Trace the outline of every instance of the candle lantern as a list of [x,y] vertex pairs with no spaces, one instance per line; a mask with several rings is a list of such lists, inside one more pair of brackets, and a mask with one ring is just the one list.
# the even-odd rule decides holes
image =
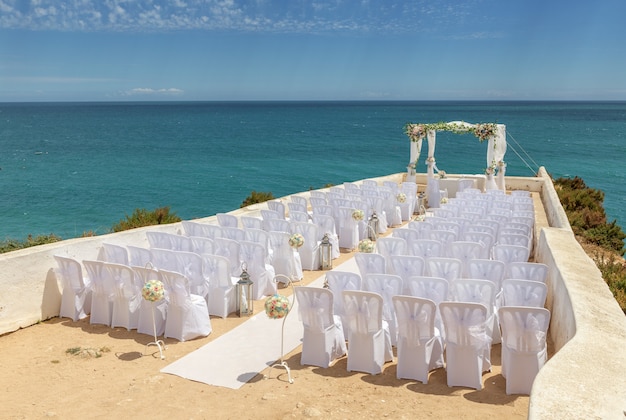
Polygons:
[[379,224],[379,220],[377,215],[375,211],[374,210],[371,216],[368,221],[368,239],[374,241],[378,238]]
[[332,245],[329,238],[327,232],[323,237],[320,244],[319,248],[320,256],[320,264],[322,270],[328,270],[332,269]]
[[247,270],[245,262],[242,266],[242,272],[237,283],[237,312],[239,317],[248,316],[253,315],[253,283]]

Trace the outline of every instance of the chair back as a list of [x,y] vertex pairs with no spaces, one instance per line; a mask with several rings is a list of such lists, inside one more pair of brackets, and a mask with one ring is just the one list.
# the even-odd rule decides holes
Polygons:
[[362,291],[344,290],[342,294],[348,327],[349,335],[356,334],[372,335],[377,333],[382,330],[383,301],[383,297],[373,292]]
[[434,302],[428,299],[409,296],[397,295],[399,296],[393,296],[392,301],[398,324],[398,339],[404,339],[408,345],[413,346],[425,345],[435,334],[435,319],[437,306]]
[[303,324],[305,329],[321,333],[327,330],[330,326],[334,325],[333,310],[334,303],[333,302],[334,298],[333,294],[330,290],[317,287],[311,287],[299,286],[295,288],[295,294],[298,304],[298,311],[299,317]]
[[491,342],[486,329],[487,309],[483,304],[466,302],[440,302],[439,307],[445,330],[446,342],[461,346],[471,346],[475,348],[483,348]]
[[538,352],[543,350],[546,346],[547,332],[550,322],[550,312],[544,308],[506,306],[508,307],[501,307],[498,312],[500,324],[502,329],[502,346],[520,352]]
[[536,281],[520,279],[505,279],[502,283],[502,291],[503,301],[502,306],[515,306],[538,307],[542,308],[544,307],[547,295],[547,287],[545,283]]

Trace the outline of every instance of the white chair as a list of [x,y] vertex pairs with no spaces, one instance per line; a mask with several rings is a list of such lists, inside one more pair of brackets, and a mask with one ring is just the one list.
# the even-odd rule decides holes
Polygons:
[[184,275],[189,280],[190,290],[192,294],[199,295],[207,299],[209,291],[209,279],[204,275],[203,268],[203,261],[199,254],[197,254],[192,252],[178,251],[174,253],[177,263],[177,267],[175,271]]
[[129,258],[127,250],[125,247],[119,245],[107,243],[102,243],[103,253],[103,261],[108,262],[121,264],[125,265],[129,265]]
[[547,278],[548,268],[545,264],[533,262],[512,262],[506,265],[506,269],[505,278],[523,279],[537,281],[545,283]]
[[315,208],[319,206],[325,206],[329,205],[325,197],[317,197],[311,196],[309,200],[310,202],[313,213],[315,213]]
[[113,301],[113,305],[111,323],[111,327],[123,327],[129,330],[137,328],[141,303],[143,299],[141,293],[144,282],[140,279],[135,277],[134,271],[128,266],[120,264],[110,263],[104,263],[105,267],[116,286]]
[[291,226],[290,222],[284,219],[266,219],[264,222],[264,230],[271,232],[271,231],[275,231],[290,232]]
[[209,314],[225,318],[231,313],[235,312],[237,299],[236,284],[238,278],[232,277],[231,272],[230,264],[227,258],[217,255],[206,254],[202,255],[204,275],[209,279],[208,306]]
[[450,243],[458,239],[458,235],[454,231],[446,230],[440,230],[435,228],[427,232],[427,238],[432,240],[436,240],[442,243],[443,249],[444,249],[443,254],[446,255],[448,247]]
[[469,269],[469,278],[488,280],[493,282],[498,292],[501,288],[501,284],[504,277],[505,265],[502,261],[486,259],[475,259],[470,261],[468,265]]
[[318,226],[312,223],[300,222],[291,222],[291,232],[301,234],[304,238],[304,244],[297,249],[301,259],[302,269],[305,270],[316,270],[320,269],[319,240]]
[[176,256],[176,251],[175,251],[169,249],[151,248],[152,266],[160,270],[178,271],[178,260]]
[[294,281],[300,281],[303,277],[302,266],[300,256],[296,249],[292,248],[289,244],[289,239],[291,235],[287,232],[275,231],[270,231],[269,234],[270,247],[272,251],[271,263],[275,270],[275,274],[280,281],[283,275]]
[[407,282],[405,282],[405,289],[408,290],[408,295],[420,298],[428,299],[434,302],[437,306],[437,313],[435,321],[435,325],[443,337],[444,333],[444,329],[438,307],[440,303],[449,299],[449,285],[447,280],[439,277],[421,276],[414,276],[409,278]]
[[527,262],[529,258],[529,249],[526,247],[518,245],[498,244],[493,246],[493,259],[501,261],[507,264],[514,262]]
[[[165,324],[167,309],[167,302],[169,298],[169,293],[164,283],[165,292],[165,297],[161,300],[157,302],[151,302],[142,298],[139,310],[139,314],[137,326],[137,332],[143,334],[153,336],[156,330],[157,337],[163,335],[165,328]],[[132,266],[135,276],[140,284],[144,284],[151,280],[163,281],[160,272],[153,268],[147,268],[143,266]]]
[[241,241],[245,240],[245,230],[237,227],[226,226],[222,226],[224,227],[221,227],[221,233],[222,231],[221,237],[237,241]]
[[387,272],[386,267],[386,259],[382,255],[374,253],[365,253],[359,252],[354,255],[355,261],[360,273],[362,279],[368,274],[384,274]]
[[192,243],[192,252],[200,255],[205,254],[214,254],[216,248],[213,239],[205,237],[201,237],[191,236],[190,239]]
[[439,307],[445,330],[446,364],[447,385],[450,387],[455,386],[461,386],[474,388],[478,390],[482,389],[482,372],[490,370],[491,366],[484,356],[490,353],[491,347],[491,342],[486,330],[487,308],[483,305],[478,303],[458,302],[441,302]]
[[293,220],[293,212],[297,212],[307,214],[307,208],[306,204],[297,203],[292,201],[293,202],[288,202],[287,205],[289,212],[289,218]]
[[398,324],[397,363],[397,379],[412,379],[420,381],[424,384],[428,384],[428,376],[430,371],[444,366],[443,355],[443,344],[440,333],[435,329],[435,322],[437,310],[436,304],[432,300],[409,296],[393,296],[392,300]]
[[505,279],[502,284],[502,302],[501,307],[506,306],[517,306],[538,307],[542,308],[544,307],[547,295],[547,287],[545,283],[530,280],[518,279]]
[[409,294],[407,281],[410,277],[417,276],[422,276],[424,273],[426,264],[424,258],[411,255],[392,255],[388,260],[393,268],[393,273],[394,273],[402,278],[404,287],[403,294]]
[[221,227],[217,225],[208,224],[189,221],[182,221],[181,223],[185,232],[186,236],[197,236],[210,238],[212,239],[221,236]]
[[188,279],[182,274],[165,270],[160,270],[161,275],[169,293],[169,299],[165,326],[164,337],[169,337],[174,338],[180,341],[186,341],[203,336],[207,336],[212,332],[212,328],[206,301],[202,296],[191,294]]
[[541,308],[517,307],[501,307],[499,311],[499,317],[502,330],[502,345],[501,349],[502,357],[502,374],[506,379],[506,394],[530,394],[535,377],[547,360],[547,332],[550,322],[550,313],[547,309]]
[[448,257],[459,259],[462,263],[462,270],[461,277],[466,278],[470,277],[469,272],[469,262],[475,259],[480,259],[484,254],[484,247],[481,243],[465,241],[454,241],[448,245]]
[[492,255],[492,249],[495,243],[495,237],[490,234],[486,232],[473,231],[468,231],[464,232],[460,236],[460,240],[464,241],[475,242],[479,243],[483,245],[483,254],[478,258],[483,259],[490,259]]
[[129,245],[125,248],[127,248],[129,260],[129,266],[135,266],[144,267],[150,263],[152,264],[152,255],[150,249],[136,246]]
[[345,312],[343,304],[342,293],[345,290],[361,290],[362,280],[360,275],[356,273],[336,270],[327,271],[326,273],[325,279],[328,289],[333,292],[335,299],[333,300],[334,304],[334,314],[341,317],[344,334],[347,338],[348,331],[347,330],[348,321],[345,317]]
[[520,234],[506,233],[500,232],[498,239],[498,243],[500,244],[517,245],[526,247],[530,249],[530,238],[524,234]]
[[408,247],[410,243],[414,241],[419,239],[419,235],[418,231],[414,229],[404,228],[398,228],[393,230],[392,235],[394,237],[400,238],[404,239],[407,243],[407,253],[408,251]]
[[340,317],[333,314],[334,302],[334,296],[330,290],[316,287],[299,287],[295,287],[295,294],[298,304],[298,311],[299,317],[303,324],[304,329],[300,364],[317,366],[325,368],[330,366],[336,359],[346,354],[347,349]]
[[92,291],[92,296],[90,316],[90,324],[101,324],[109,326],[111,325],[113,309],[113,301],[115,293],[115,283],[104,265],[105,263],[101,261],[83,260],[83,265],[90,280]]
[[214,243],[215,249],[213,254],[222,256],[228,259],[231,270],[231,276],[239,276],[241,273],[240,244],[238,241],[233,240],[225,238],[214,238]]
[[404,289],[403,282],[401,277],[393,274],[369,274],[363,277],[362,290],[377,293],[383,297],[383,320],[387,321],[391,338],[391,342],[394,347],[397,343],[397,322],[393,306],[392,297],[398,295],[402,295]]
[[387,323],[383,321],[383,297],[371,292],[344,290],[342,294],[348,327],[348,344],[347,371],[359,371],[374,374],[381,374],[384,363],[393,360],[392,346]]
[[394,268],[391,262],[390,257],[393,255],[408,255],[407,244],[405,240],[401,238],[390,236],[385,237],[377,238],[376,244],[376,248],[377,252],[385,257],[386,261],[386,268],[388,273],[393,274],[394,272]]
[[240,218],[242,225],[245,229],[251,228],[258,229],[263,229],[263,219],[257,217],[245,216],[241,216]]
[[[486,331],[490,338],[492,344],[496,344],[500,343],[500,332],[497,318],[496,295],[497,291],[494,284],[490,280],[470,279],[458,279],[451,284],[450,293],[453,301],[462,302],[482,303],[487,309]],[[490,356],[488,353],[484,358],[490,362]]]
[[253,283],[253,298],[257,300],[262,298],[262,297],[275,294],[277,290],[277,286],[274,280],[275,276],[275,271],[273,266],[265,263],[265,250],[260,244],[246,241],[241,241],[240,256],[242,264],[246,264],[248,272]]
[[168,249],[178,251],[191,251],[191,242],[187,236],[180,235],[163,232],[147,231],[146,235],[151,248],[155,248]]
[[261,229],[250,228],[244,230],[245,236],[244,240],[246,241],[258,243],[264,247],[266,252],[265,254],[266,262],[269,263],[271,262],[271,249],[269,236],[269,232]]
[[[309,221],[309,217],[308,213],[294,210],[290,210],[289,215],[289,221],[303,222],[307,222]],[[294,203],[290,203],[288,204],[292,204]]]
[[293,195],[290,197],[291,201],[291,202],[304,206],[306,213],[306,209],[308,205],[307,200],[307,198],[302,196]]
[[337,215],[335,218],[336,226],[339,239],[339,247],[351,250],[356,248],[359,240],[359,232],[357,227],[357,223],[352,217],[353,208],[349,207],[339,207],[337,210]]
[[418,256],[423,258],[426,260],[432,257],[442,257],[444,253],[444,248],[443,244],[439,241],[431,239],[417,239],[408,244],[408,251],[409,255]]
[[91,283],[89,278],[83,276],[82,267],[79,261],[72,258],[54,255],[54,257],[58,265],[56,273],[61,282],[62,288],[61,306],[59,316],[70,318],[74,321],[88,317],[91,310],[91,302],[92,296]]
[[312,222],[318,226],[318,238],[321,242],[321,240],[325,234],[327,234],[332,247],[331,250],[331,258],[334,259],[338,258],[340,255],[339,239],[336,230],[335,221],[333,217],[331,216],[319,214],[314,214],[312,217]]
[[275,200],[269,200],[271,201],[267,201],[267,205],[268,209],[277,212],[280,218],[282,219],[286,219],[286,210],[285,206],[281,201]]
[[459,259],[444,257],[433,257],[426,260],[426,264],[427,268],[426,272],[429,276],[436,277],[440,277],[446,279],[450,284],[457,279],[461,278],[462,268],[462,263]]
[[237,228],[238,226],[238,218],[235,216],[231,214],[223,213],[217,213],[216,216],[218,223],[221,227],[232,227]]

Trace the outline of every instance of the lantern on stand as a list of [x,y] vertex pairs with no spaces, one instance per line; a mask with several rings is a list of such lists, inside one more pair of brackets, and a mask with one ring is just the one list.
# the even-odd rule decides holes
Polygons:
[[248,316],[253,315],[253,283],[247,270],[247,266],[244,262],[242,265],[242,272],[237,283],[237,312],[239,317]]
[[374,210],[371,216],[368,220],[368,239],[375,241],[378,237],[379,224],[379,220],[377,215],[375,211]]
[[328,270],[332,269],[332,245],[329,238],[326,232],[323,237],[319,246],[320,258],[320,264],[322,270]]

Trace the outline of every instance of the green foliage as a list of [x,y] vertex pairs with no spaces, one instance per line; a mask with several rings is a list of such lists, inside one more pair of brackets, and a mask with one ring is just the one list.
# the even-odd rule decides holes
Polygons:
[[258,192],[253,190],[248,197],[247,196],[240,206],[240,208],[243,208],[253,204],[259,203],[267,201],[274,199],[273,193],[269,192]]
[[126,218],[115,224],[112,228],[113,232],[118,232],[140,227],[180,222],[182,220],[174,213],[170,213],[170,208],[167,206],[150,211],[143,209],[135,209],[131,216],[126,215]]
[[47,235],[39,235],[34,237],[30,235],[23,241],[15,239],[8,238],[0,243],[0,253],[4,253],[26,248],[45,244],[57,242],[63,239],[53,234]]
[[602,273],[603,278],[606,282],[618,303],[626,315],[626,266],[622,261],[618,261],[614,255],[601,254],[597,253],[593,258],[596,264]]

